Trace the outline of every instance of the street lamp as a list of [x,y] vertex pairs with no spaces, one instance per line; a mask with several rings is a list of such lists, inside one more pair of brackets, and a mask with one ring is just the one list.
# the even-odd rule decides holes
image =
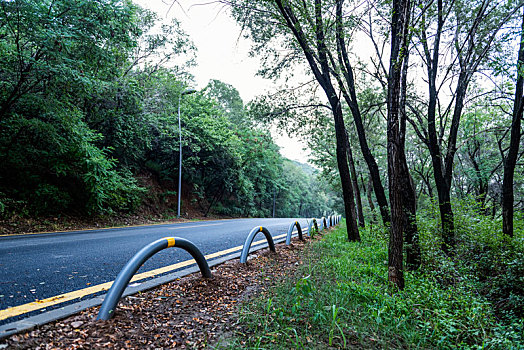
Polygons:
[[197,92],[195,89],[187,89],[183,91],[182,91],[179,96],[178,111],[178,115],[179,137],[179,167],[178,190],[178,199],[177,218],[180,218],[181,198],[181,187],[182,165],[182,147],[181,128],[180,107],[181,101],[181,97],[184,95],[191,94]]

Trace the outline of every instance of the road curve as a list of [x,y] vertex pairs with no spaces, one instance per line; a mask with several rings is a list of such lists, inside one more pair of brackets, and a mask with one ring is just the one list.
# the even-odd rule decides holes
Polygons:
[[[9,236],[0,237],[0,312],[6,309],[82,289],[91,286],[113,281],[122,267],[138,250],[147,244],[162,237],[177,236],[190,240],[206,255],[242,245],[249,231],[255,226],[264,226],[275,236],[285,233],[292,222],[298,220],[302,227],[308,228],[306,219],[280,218],[278,219],[243,219],[208,221],[108,229]],[[140,268],[139,273],[153,270],[191,259],[190,254],[180,249],[167,249],[155,255]],[[0,324],[5,323],[7,320],[0,320]]]

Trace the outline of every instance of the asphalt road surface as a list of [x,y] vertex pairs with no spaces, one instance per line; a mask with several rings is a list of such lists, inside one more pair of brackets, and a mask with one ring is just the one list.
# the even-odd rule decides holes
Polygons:
[[[160,238],[171,236],[186,238],[195,244],[205,255],[242,245],[249,231],[256,226],[265,226],[274,237],[286,233],[292,221],[298,220],[303,229],[307,229],[307,219],[243,219],[195,222],[97,230],[6,236],[0,237],[0,311],[12,307],[48,298],[114,280],[125,263],[142,247]],[[154,256],[141,267],[138,273],[152,270],[191,259],[189,253],[177,248],[163,250]],[[259,233],[254,240],[264,239],[263,235]]]

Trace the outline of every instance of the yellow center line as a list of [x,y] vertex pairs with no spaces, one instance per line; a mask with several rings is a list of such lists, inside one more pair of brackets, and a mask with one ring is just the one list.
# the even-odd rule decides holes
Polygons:
[[[65,302],[84,297],[88,295],[108,290],[114,281],[112,281],[81,289],[44,299],[5,309],[0,311],[0,320],[3,320],[12,317],[44,308]],[[137,274],[131,279],[131,282],[138,281],[184,267],[189,266],[195,263],[195,259],[192,259],[149,271]],[[206,260],[229,254],[230,253],[241,250],[243,246],[239,246],[214,253],[205,256]],[[266,242],[265,239],[254,242],[252,245],[257,245]],[[274,240],[286,236],[286,233],[278,236],[273,237]]]

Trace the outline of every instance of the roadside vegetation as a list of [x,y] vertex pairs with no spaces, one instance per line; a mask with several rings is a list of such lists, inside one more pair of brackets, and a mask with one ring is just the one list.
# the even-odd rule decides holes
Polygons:
[[368,207],[379,209],[375,214],[388,229],[388,279],[400,289],[405,287],[404,273],[421,268],[423,249],[420,243],[418,212],[424,205],[424,192],[438,204],[439,219],[432,229],[442,237],[440,250],[451,260],[459,248],[459,214],[455,212],[454,203],[473,198],[479,203],[478,220],[487,215],[500,224],[504,235],[514,236],[514,218],[521,217],[524,206],[522,127],[524,99],[524,22],[522,1],[450,1],[374,0],[359,2],[348,0],[276,0],[272,1],[222,0],[233,7],[232,14],[252,42],[251,53],[261,58],[260,74],[271,79],[296,77],[296,66],[306,70],[309,79],[293,85],[283,84],[280,90],[255,99],[252,109],[261,123],[275,123],[288,130],[308,129],[306,140],[313,151],[313,160],[338,189],[344,205],[348,241],[360,241],[360,231],[366,222],[363,195],[366,194]]
[[0,8],[0,220],[48,217],[52,219],[64,216],[94,217],[136,212],[146,215],[176,215],[179,162],[178,110],[180,101],[182,132],[182,176],[183,216],[205,216],[214,215],[271,217],[275,206],[275,215],[280,217],[320,215],[332,206],[334,194],[326,183],[316,178],[314,168],[284,159],[266,128],[254,126],[238,92],[232,85],[212,79],[206,88],[193,94],[181,96],[182,92],[194,84],[194,78],[185,72],[192,65],[196,49],[177,21],[159,27],[157,14],[127,1],[75,1],[2,1]]
[[421,212],[421,243],[424,252],[422,269],[406,274],[406,288],[400,292],[387,279],[387,236],[382,225],[369,225],[362,232],[362,242],[347,242],[345,229],[342,224],[319,240],[311,244],[302,265],[295,275],[287,277],[254,299],[242,305],[238,322],[242,328],[228,347],[276,349],[289,348],[354,348],[421,349],[522,349],[524,345],[524,323],[523,318],[524,292],[522,280],[524,273],[522,218],[514,241],[508,242],[501,233],[492,230],[501,224],[487,219],[477,221],[470,206],[464,204],[455,208],[460,222],[458,226],[459,238],[458,251],[455,259],[447,259],[438,248],[438,239],[431,228],[434,224],[435,207]]

